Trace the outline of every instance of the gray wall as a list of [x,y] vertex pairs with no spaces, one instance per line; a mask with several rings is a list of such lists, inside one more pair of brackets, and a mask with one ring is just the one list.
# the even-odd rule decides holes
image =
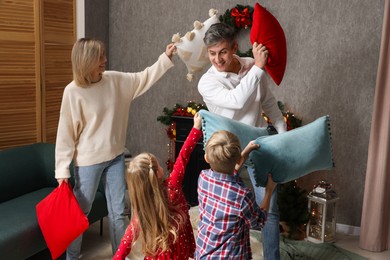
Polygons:
[[[313,173],[299,180],[300,185],[309,190],[321,179],[325,179],[332,183],[340,198],[337,217],[337,223],[360,226],[362,204],[369,137],[382,25],[384,1],[354,0],[293,0],[265,0],[259,2],[276,17],[284,29],[287,38],[288,62],[284,79],[279,87],[271,86],[276,98],[284,102],[287,108],[308,123],[321,116],[327,114],[331,116],[334,155],[336,166],[335,170]],[[193,20],[207,20],[209,8],[216,8],[221,13],[235,6],[239,2],[228,0],[170,0],[166,1],[148,0],[111,0],[107,9],[109,14],[109,49],[110,69],[125,71],[139,71],[152,64],[165,49],[173,34],[179,32],[183,34],[192,29]],[[167,147],[168,139],[165,133],[165,126],[156,120],[164,107],[172,108],[175,103],[186,104],[189,100],[199,102],[203,101],[195,88],[197,81],[190,83],[185,79],[186,69],[180,58],[174,57],[175,65],[150,91],[134,101],[130,111],[127,144],[128,149],[135,155],[143,151],[155,152],[163,164],[167,158]],[[256,1],[242,1],[240,4],[253,6]],[[249,46],[241,41],[245,49]]]
[[106,46],[106,54],[108,58],[107,67],[109,67],[109,61],[110,63],[109,54],[109,4],[108,0],[85,0],[85,37],[90,38],[95,38],[100,40],[104,42]]

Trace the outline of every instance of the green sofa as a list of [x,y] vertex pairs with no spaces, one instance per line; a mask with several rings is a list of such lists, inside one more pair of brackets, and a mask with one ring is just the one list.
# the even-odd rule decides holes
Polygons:
[[[0,259],[25,259],[47,248],[46,244],[38,224],[36,214],[36,204],[48,195],[58,184],[54,177],[55,161],[55,145],[44,143],[37,143],[35,144],[7,149],[0,152]],[[102,225],[102,218],[108,215],[105,196],[102,186],[100,186],[97,193],[91,212],[88,217],[90,224],[100,220]],[[70,183],[74,184],[73,176]]]

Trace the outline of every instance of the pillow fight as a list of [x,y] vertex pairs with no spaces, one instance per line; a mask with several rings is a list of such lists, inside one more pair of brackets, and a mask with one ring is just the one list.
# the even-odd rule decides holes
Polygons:
[[[60,185],[69,181],[71,165],[73,161],[75,181],[73,192],[85,216],[89,214],[99,183],[103,183],[107,200],[109,232],[114,259],[127,259],[136,240],[140,244],[144,259],[252,259],[250,240],[250,229],[261,230],[264,259],[280,259],[279,246],[280,235],[278,206],[276,200],[278,185],[318,169],[328,169],[332,167],[331,149],[328,116],[308,127],[287,132],[284,118],[270,89],[270,79],[266,64],[272,61],[272,51],[266,44],[253,39],[252,50],[253,58],[237,56],[238,46],[236,31],[224,22],[215,21],[204,28],[202,41],[211,67],[200,77],[197,88],[209,111],[203,110],[194,115],[192,128],[177,157],[171,173],[167,177],[155,154],[148,152],[137,154],[125,167],[124,156],[129,109],[133,100],[146,92],[173,66],[172,57],[178,50],[179,43],[170,43],[154,64],[140,72],[134,73],[104,70],[107,62],[105,46],[100,40],[87,38],[78,39],[72,49],[72,59],[73,80],[65,87],[62,99],[55,151],[55,177]],[[198,181],[199,220],[196,237],[191,224],[188,207],[182,188],[182,184],[188,162],[197,142],[203,135],[204,139],[205,160],[210,165],[210,169],[201,170]],[[81,234],[66,248],[66,260],[79,259],[83,235]],[[278,134],[270,135],[261,125],[262,119],[261,110],[268,115]],[[246,187],[240,177],[240,173],[244,168],[247,172],[254,187]],[[125,209],[125,196],[127,192],[130,199],[131,219],[126,222]],[[290,173],[285,165],[293,166],[299,176]],[[254,16],[259,16],[262,7],[256,4]],[[276,156],[281,150],[285,152],[278,156],[291,159],[286,162]],[[301,157],[308,159],[299,165],[294,162]],[[283,143],[296,148],[292,151],[284,148]],[[303,141],[296,136],[307,136]]]

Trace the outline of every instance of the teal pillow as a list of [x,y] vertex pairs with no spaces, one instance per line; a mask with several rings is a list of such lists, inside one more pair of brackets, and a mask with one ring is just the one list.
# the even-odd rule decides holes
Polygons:
[[202,119],[202,125],[204,145],[206,145],[207,141],[215,131],[221,130],[225,130],[230,132],[234,134],[239,138],[242,149],[251,141],[256,139],[260,136],[267,136],[268,132],[266,128],[260,128],[251,126],[216,114],[205,110],[200,110],[199,113]]
[[281,134],[264,137],[258,137],[255,142],[260,145],[260,149],[252,151],[249,156],[250,160],[253,164],[255,169],[255,178],[257,186],[266,186],[267,174],[271,173],[274,181],[278,183],[285,183],[291,181],[315,171],[332,169],[334,166],[332,155],[331,135],[330,130],[329,116],[323,116],[306,125]]
[[334,166],[332,155],[331,134],[330,129],[329,116],[323,116],[306,125],[281,134],[269,135],[266,128],[258,128],[244,124],[228,118],[201,109],[199,113],[202,118],[204,139],[204,145],[212,134],[218,130],[226,130],[233,133],[238,137],[243,148],[252,140],[259,144],[260,148],[250,153],[247,164],[251,165],[255,170],[255,178],[257,186],[265,186],[268,173],[271,173],[274,181],[278,183],[285,183],[303,176],[315,171],[332,169]]

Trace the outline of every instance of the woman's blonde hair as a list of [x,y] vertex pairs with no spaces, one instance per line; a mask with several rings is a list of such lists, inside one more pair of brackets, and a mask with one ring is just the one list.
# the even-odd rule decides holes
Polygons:
[[81,38],[74,43],[71,56],[72,64],[73,78],[75,82],[78,86],[83,87],[90,85],[92,82],[92,73],[94,69],[98,63],[100,59],[101,54],[104,53],[105,49],[104,43],[98,40],[94,39],[85,38]]
[[240,142],[237,136],[230,132],[223,130],[218,131],[214,132],[206,144],[205,152],[210,166],[213,170],[221,173],[232,174],[234,170],[236,164],[239,160],[241,156],[241,149]]
[[157,159],[154,155],[147,153],[141,153],[131,161],[127,169],[126,178],[131,206],[132,218],[137,218],[140,232],[140,237],[142,240],[142,252],[146,255],[151,256],[155,256],[159,250],[163,251],[169,251],[171,243],[175,243],[178,238],[178,228],[183,224],[186,217],[185,214],[181,214],[174,205],[170,205],[167,201],[167,191],[161,184],[161,180],[157,177],[158,167]]

